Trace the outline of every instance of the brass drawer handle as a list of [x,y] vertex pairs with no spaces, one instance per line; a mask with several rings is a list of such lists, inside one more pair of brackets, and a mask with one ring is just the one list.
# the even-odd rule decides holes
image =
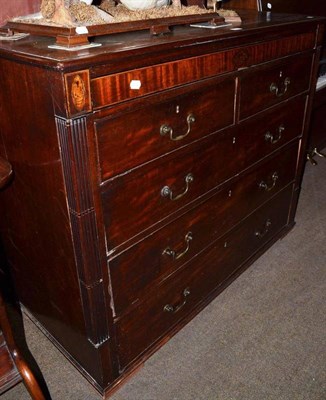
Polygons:
[[187,122],[188,128],[186,133],[182,135],[175,136],[174,138],[173,134],[174,132],[172,127],[166,124],[163,124],[160,128],[160,133],[163,137],[164,136],[168,134],[170,138],[170,140],[174,141],[178,141],[183,139],[184,138],[190,133],[191,129],[191,125],[195,122],[195,117],[192,113],[187,116]]
[[273,82],[270,86],[270,92],[274,94],[278,97],[280,97],[284,95],[286,93],[291,82],[290,78],[288,77],[286,77],[283,83],[281,83],[280,87],[275,83]]
[[273,184],[269,185],[265,182],[263,181],[260,182],[259,187],[264,190],[266,191],[270,191],[274,188],[279,177],[278,176],[277,172],[274,172],[271,177],[272,183]]
[[173,201],[177,200],[181,198],[189,191],[190,183],[192,183],[194,179],[193,175],[190,173],[188,174],[187,174],[185,178],[186,186],[182,192],[182,193],[179,194],[174,196],[173,193],[173,192],[169,186],[164,186],[161,190],[161,196],[164,197],[169,197],[169,199]]
[[282,136],[282,134],[285,129],[284,125],[280,125],[278,128],[278,132],[277,136],[274,137],[274,136],[270,131],[266,132],[265,137],[265,139],[266,141],[272,143],[270,144],[274,144],[281,140]]
[[187,298],[190,294],[190,288],[186,288],[185,290],[184,288],[183,294],[184,300],[179,304],[174,306],[169,304],[166,304],[163,309],[165,313],[166,312],[167,312],[175,314],[181,310],[186,304],[187,302]]
[[186,247],[182,252],[178,253],[174,250],[171,250],[168,246],[162,253],[162,255],[166,255],[170,257],[172,257],[173,260],[177,260],[181,258],[189,251],[190,245],[191,240],[193,239],[192,232],[188,232],[185,236],[184,241],[185,239],[186,245]]
[[269,218],[265,223],[265,225],[262,231],[257,231],[255,232],[255,236],[259,238],[263,238],[269,231],[270,228],[272,224]]

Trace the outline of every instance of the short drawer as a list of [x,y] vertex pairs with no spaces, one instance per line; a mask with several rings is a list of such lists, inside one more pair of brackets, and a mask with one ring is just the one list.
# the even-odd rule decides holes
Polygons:
[[123,368],[152,345],[184,318],[200,303],[204,300],[207,295],[220,285],[229,277],[248,259],[287,225],[288,221],[289,206],[292,198],[292,187],[289,187],[257,211],[237,227],[219,240],[191,263],[183,270],[155,288],[155,292],[134,310],[117,321],[116,326],[120,367]]
[[153,284],[173,273],[198,253],[202,251],[258,207],[291,182],[295,178],[298,144],[296,143],[283,152],[271,158],[237,179],[205,202],[182,216],[113,259],[109,263],[115,312],[117,316],[125,311],[129,306],[134,305],[144,297]]
[[226,80],[216,79],[210,80],[203,83],[170,92],[162,102],[162,96],[155,96],[141,108],[131,107],[132,111],[108,117],[95,122],[95,127],[102,180],[107,179],[117,174],[155,158],[165,153],[170,152],[188,143],[233,124],[234,120],[234,106],[235,86],[234,77]]
[[159,162],[155,162],[108,182],[103,186],[102,199],[108,246],[111,249],[119,245],[198,198],[226,180],[231,178],[297,136],[301,135],[305,98],[301,97],[289,102],[243,124],[236,129],[231,129],[226,133],[213,135],[202,141],[201,145],[189,145],[186,150],[176,152],[170,156],[162,157]]
[[308,90],[310,78],[312,62],[312,53],[297,56],[293,56],[269,66],[252,70],[248,73],[244,73],[240,80],[241,95],[240,102],[240,119],[246,118],[264,109],[276,104],[301,92]]

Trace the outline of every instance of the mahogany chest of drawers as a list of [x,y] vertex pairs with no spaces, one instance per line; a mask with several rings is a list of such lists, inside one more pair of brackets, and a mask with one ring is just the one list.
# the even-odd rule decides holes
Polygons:
[[12,163],[15,174],[12,186],[1,194],[1,233],[20,300],[33,319],[102,394],[106,395],[206,305],[263,252],[293,227],[304,164],[312,93],[314,89],[323,27],[323,19],[282,15],[270,16],[254,13],[243,17],[242,29],[229,27],[214,30],[185,27],[174,28],[171,34],[151,38],[147,32],[127,33],[97,38],[102,47],[71,52],[49,49],[50,38],[31,37],[12,43],[0,42],[0,127],[1,133],[0,154]]

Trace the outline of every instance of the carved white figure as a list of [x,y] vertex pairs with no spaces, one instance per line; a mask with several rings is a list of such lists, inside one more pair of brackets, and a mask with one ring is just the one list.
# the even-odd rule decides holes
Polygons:
[[169,3],[169,0],[120,0],[121,3],[126,7],[131,10],[142,10],[146,9],[157,8],[165,6]]

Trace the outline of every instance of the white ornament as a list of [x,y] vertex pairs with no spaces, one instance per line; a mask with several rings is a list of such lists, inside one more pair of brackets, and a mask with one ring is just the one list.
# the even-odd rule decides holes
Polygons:
[[121,3],[126,7],[131,10],[141,10],[155,8],[159,8],[165,6],[169,3],[169,0],[120,0]]
[[86,3],[88,5],[92,4],[93,0],[79,0],[82,2]]

